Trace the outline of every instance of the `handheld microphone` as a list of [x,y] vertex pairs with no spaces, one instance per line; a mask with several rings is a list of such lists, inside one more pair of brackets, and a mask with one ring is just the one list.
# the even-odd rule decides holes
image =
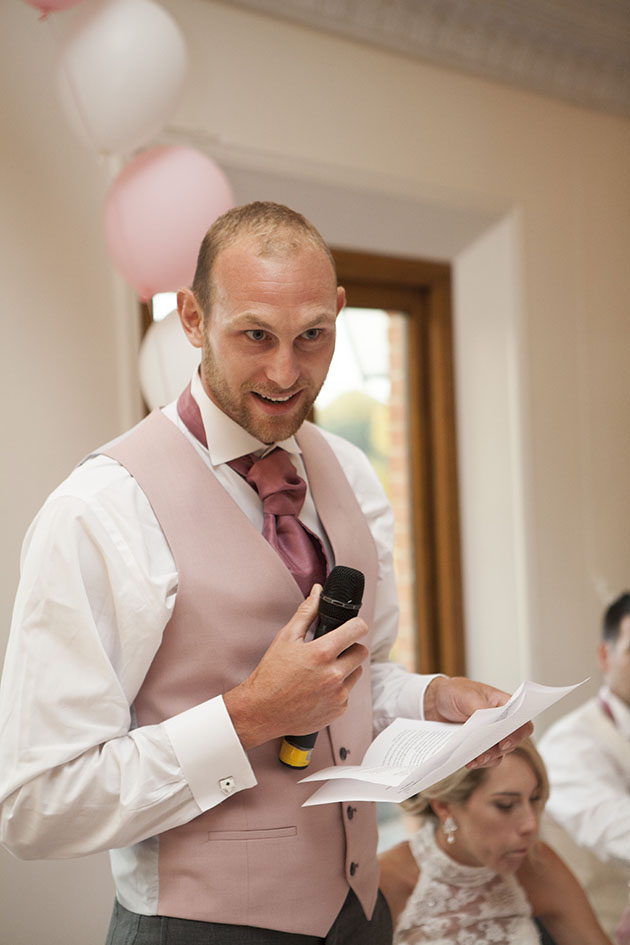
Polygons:
[[[325,582],[320,598],[318,613],[318,621],[313,640],[340,626],[348,620],[357,615],[361,606],[365,580],[363,573],[350,567],[336,566],[332,570]],[[290,735],[283,738],[278,759],[284,764],[293,768],[304,768],[308,766],[316,739],[317,733],[302,735]]]

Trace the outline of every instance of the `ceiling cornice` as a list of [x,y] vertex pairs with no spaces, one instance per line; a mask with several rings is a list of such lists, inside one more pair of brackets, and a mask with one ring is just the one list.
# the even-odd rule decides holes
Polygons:
[[557,98],[576,105],[630,118],[630,0],[232,0],[232,4],[391,50],[435,64]]

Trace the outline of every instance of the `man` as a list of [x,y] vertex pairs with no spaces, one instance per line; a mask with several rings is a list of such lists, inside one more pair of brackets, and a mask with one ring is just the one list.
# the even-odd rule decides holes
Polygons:
[[569,863],[584,887],[605,930],[612,935],[628,903],[630,876],[630,593],[624,592],[605,610],[602,623],[602,638],[596,651],[604,682],[598,695],[554,724],[543,736],[539,747],[548,769],[551,789],[547,810],[550,820],[545,827],[545,836]]
[[[227,943],[385,943],[391,940],[391,920],[379,892],[374,808],[368,804],[301,807],[313,788],[299,783],[302,773],[278,762],[282,735],[318,732],[311,767],[359,762],[376,729],[399,715],[462,722],[478,707],[504,704],[507,694],[469,680],[413,676],[387,661],[398,619],[392,567],[392,513],[367,459],[352,445],[305,422],[334,354],[335,320],[345,301],[329,250],[314,227],[299,214],[276,204],[256,203],[230,211],[213,224],[202,244],[193,286],[178,292],[180,320],[190,342],[201,350],[201,369],[181,398],[81,464],[48,500],[27,535],[0,705],[2,842],[20,857],[60,857],[110,849],[117,896],[108,942]],[[291,516],[267,513],[264,477],[288,456],[292,489],[306,490],[298,530],[313,557],[313,570],[282,559],[273,544]],[[316,640],[309,637],[325,573],[336,563],[365,573],[365,594],[361,614]],[[490,765],[531,730],[530,724],[474,763]]]

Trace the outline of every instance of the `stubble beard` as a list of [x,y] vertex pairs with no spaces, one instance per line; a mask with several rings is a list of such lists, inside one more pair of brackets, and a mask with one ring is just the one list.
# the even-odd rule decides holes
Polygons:
[[299,408],[287,415],[274,417],[266,416],[256,411],[256,407],[252,400],[251,388],[245,386],[237,394],[230,388],[222,374],[217,368],[216,362],[211,352],[206,349],[202,355],[201,374],[204,387],[209,396],[223,412],[254,437],[266,444],[285,440],[296,433],[308,416],[319,391],[302,391],[303,395]]

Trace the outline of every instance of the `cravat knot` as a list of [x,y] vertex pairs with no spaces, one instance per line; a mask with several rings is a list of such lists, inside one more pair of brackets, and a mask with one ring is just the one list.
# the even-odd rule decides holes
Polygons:
[[287,452],[280,448],[276,448],[261,459],[250,453],[233,461],[228,465],[237,470],[258,493],[263,503],[264,514],[298,516],[302,508],[306,492],[306,483],[298,474]]
[[326,557],[320,541],[298,518],[304,502],[306,491],[306,483],[298,474],[287,452],[279,447],[261,458],[249,454],[232,461],[228,464],[243,477],[258,493],[263,503],[263,537],[274,547],[293,575],[303,593],[306,597],[314,583],[324,583],[327,572]]

